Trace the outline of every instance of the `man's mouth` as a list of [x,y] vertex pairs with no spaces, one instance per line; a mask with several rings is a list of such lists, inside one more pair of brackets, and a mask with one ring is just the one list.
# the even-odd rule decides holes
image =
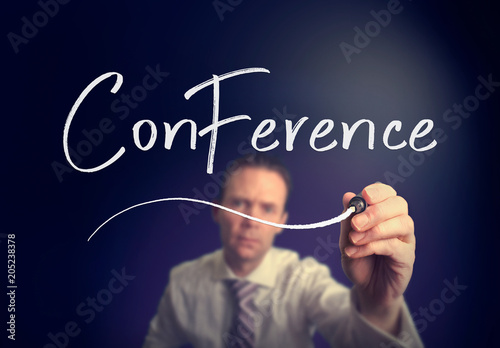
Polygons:
[[247,244],[258,244],[260,240],[253,238],[241,236],[238,237],[238,242]]

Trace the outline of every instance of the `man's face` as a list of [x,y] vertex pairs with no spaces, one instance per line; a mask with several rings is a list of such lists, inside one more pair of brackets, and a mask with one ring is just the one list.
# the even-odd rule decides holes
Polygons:
[[[287,219],[287,214],[284,210],[287,196],[287,188],[284,180],[279,173],[265,168],[255,167],[243,167],[230,176],[227,182],[224,195],[220,203],[224,206],[251,216],[272,222],[284,224]],[[233,260],[238,262],[253,261],[260,261],[272,245],[275,235],[281,232],[281,229],[254,221],[223,210],[214,209],[214,218],[220,227],[222,241],[225,254]]]

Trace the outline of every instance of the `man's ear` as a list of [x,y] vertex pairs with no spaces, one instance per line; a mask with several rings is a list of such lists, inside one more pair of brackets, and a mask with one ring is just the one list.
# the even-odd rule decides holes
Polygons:
[[[288,219],[288,212],[286,211],[284,211],[281,218],[279,222],[281,224],[286,224],[286,223]],[[281,229],[278,233],[278,234],[282,233],[283,229]]]
[[288,211],[284,211],[282,217],[281,222],[279,223],[283,224],[287,224],[286,223],[288,219]]

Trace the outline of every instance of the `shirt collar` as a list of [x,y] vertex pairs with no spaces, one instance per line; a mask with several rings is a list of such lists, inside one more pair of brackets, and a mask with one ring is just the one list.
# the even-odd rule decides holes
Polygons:
[[[276,253],[274,248],[271,248],[266,254],[259,266],[244,278],[245,279],[251,282],[268,287],[274,287],[277,275],[276,258]],[[215,280],[232,279],[241,279],[235,275],[225,261],[222,250],[219,250],[215,256],[215,259],[213,271],[213,277]]]

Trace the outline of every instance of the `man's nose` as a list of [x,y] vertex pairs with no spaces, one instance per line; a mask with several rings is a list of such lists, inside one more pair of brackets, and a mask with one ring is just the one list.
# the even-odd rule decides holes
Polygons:
[[[259,218],[257,208],[253,205],[249,205],[246,210],[245,213],[246,214],[253,217]],[[247,227],[256,227],[262,223],[257,222],[257,221],[246,218],[244,218],[243,223],[244,226]]]

